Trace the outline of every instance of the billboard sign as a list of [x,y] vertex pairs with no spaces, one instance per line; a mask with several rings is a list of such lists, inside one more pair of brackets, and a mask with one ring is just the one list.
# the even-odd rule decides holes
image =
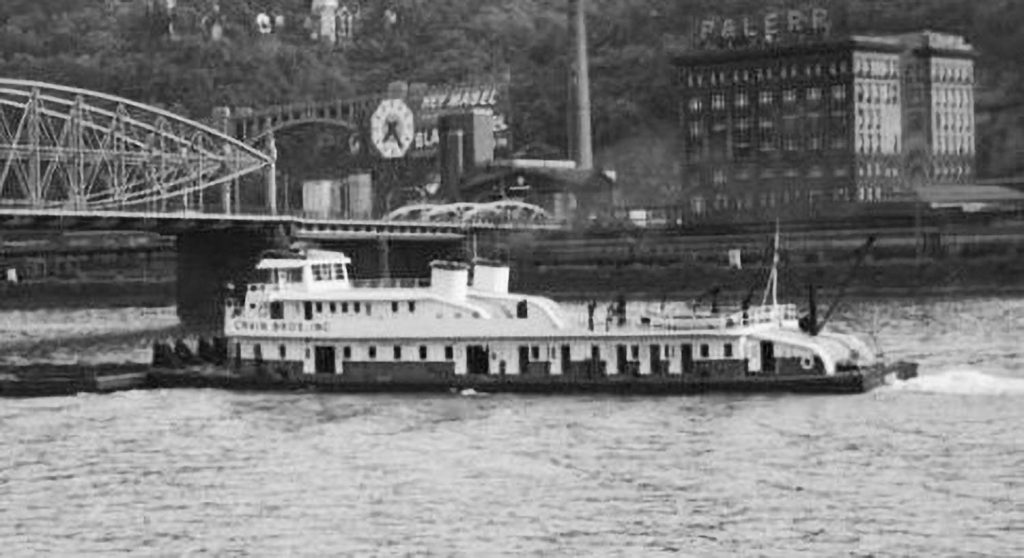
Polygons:
[[470,84],[445,85],[428,87],[418,96],[410,96],[409,103],[416,115],[416,129],[409,154],[418,157],[429,157],[437,155],[440,143],[439,124],[439,117],[446,114],[461,113],[473,110],[488,111],[493,114],[496,151],[504,151],[510,147],[509,115],[510,107],[508,80],[494,80]]

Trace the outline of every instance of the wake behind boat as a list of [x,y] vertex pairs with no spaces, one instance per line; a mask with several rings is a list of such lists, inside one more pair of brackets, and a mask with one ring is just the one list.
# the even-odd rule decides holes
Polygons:
[[575,320],[556,302],[546,297],[509,292],[509,267],[497,261],[475,260],[472,265],[447,261],[433,262],[429,286],[406,280],[351,280],[351,261],[344,253],[314,250],[269,253],[257,264],[263,281],[248,285],[242,298],[228,301],[224,326],[228,371],[215,375],[160,369],[151,378],[159,386],[199,385],[249,389],[287,389],[307,387],[333,391],[369,392],[382,391],[528,392],[542,393],[595,392],[674,394],[722,391],[862,392],[882,384],[916,376],[916,363],[887,363],[857,336],[823,330],[811,302],[810,324],[801,318],[795,305],[777,302],[778,243],[776,234],[776,256],[761,305],[721,311],[629,319],[621,302],[612,319],[595,324],[592,307],[588,321]]

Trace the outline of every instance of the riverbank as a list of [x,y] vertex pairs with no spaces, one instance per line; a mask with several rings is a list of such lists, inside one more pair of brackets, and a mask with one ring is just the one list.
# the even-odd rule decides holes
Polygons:
[[[548,296],[560,300],[608,300],[621,294],[635,300],[688,299],[707,297],[712,289],[717,288],[723,300],[738,300],[752,291],[760,295],[767,279],[766,270],[758,266],[736,269],[714,264],[683,266],[635,264],[623,266],[556,266],[514,267],[511,290]],[[850,281],[845,293],[852,297],[921,297],[1007,295],[1024,295],[1024,258],[1003,257],[999,258],[935,260],[918,263],[912,260],[865,264]],[[51,281],[0,283],[0,310],[19,310],[140,307],[161,308],[175,306],[177,285],[174,279],[159,280]],[[846,280],[851,268],[849,264],[802,265],[782,267],[779,280],[780,293],[789,300],[804,300],[808,284],[814,282],[824,297],[833,295]]]
[[58,308],[67,309],[90,308],[145,307],[160,307],[173,306],[176,301],[176,281],[172,279],[153,280],[133,279],[117,279],[113,280],[57,280],[29,281],[17,283],[0,283],[0,310],[33,310]]
[[[782,267],[779,276],[779,294],[790,300],[804,300],[808,284],[816,284],[822,297],[834,296],[845,283],[847,296],[860,298],[875,297],[936,297],[953,296],[1024,295],[1024,258],[1004,257],[999,258],[885,262],[877,264],[865,264],[851,276],[852,265],[825,264]],[[708,298],[715,288],[722,300],[739,300],[751,292],[760,297],[767,282],[767,271],[760,267],[733,269],[714,265],[682,266],[628,265],[619,267],[599,266],[541,266],[517,270],[512,282],[518,290],[545,294],[560,300],[606,299],[622,294],[629,298],[651,300]]]

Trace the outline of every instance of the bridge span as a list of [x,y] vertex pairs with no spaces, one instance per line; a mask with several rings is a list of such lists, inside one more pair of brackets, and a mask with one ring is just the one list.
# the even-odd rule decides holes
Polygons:
[[[244,280],[262,251],[283,242],[306,241],[350,252],[358,273],[398,276],[425,272],[429,260],[465,252],[467,238],[491,239],[521,231],[557,227],[540,223],[497,222],[492,219],[428,220],[335,220],[280,214],[277,205],[277,155],[272,133],[273,127],[292,123],[289,116],[255,114],[252,122],[241,122],[242,131],[208,126],[162,109],[104,93],[42,82],[0,78],[0,231],[131,230],[151,232],[176,237],[179,317],[190,326],[219,324],[224,283]],[[311,115],[364,125],[375,98],[362,98],[326,107],[324,113]],[[242,205],[245,197],[261,200],[256,207]]]

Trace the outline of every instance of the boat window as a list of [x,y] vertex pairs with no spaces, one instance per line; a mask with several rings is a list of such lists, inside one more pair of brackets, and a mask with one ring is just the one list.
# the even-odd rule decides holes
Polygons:
[[283,303],[280,301],[272,301],[270,304],[270,318],[277,320],[283,319],[284,317]]
[[632,345],[630,349],[631,353],[631,357],[633,360],[637,360],[641,357],[639,357],[640,348],[639,350],[639,345]]
[[724,356],[727,358],[731,358],[733,355],[733,347],[731,343],[728,343],[724,344]]
[[263,361],[261,345],[257,343],[258,344],[254,344],[253,348],[254,360],[258,362]]
[[446,346],[445,349],[445,359],[448,360],[453,360],[454,358],[454,354],[453,347],[451,346]]
[[369,346],[368,349],[368,356],[371,360],[376,358],[376,347],[374,346]]
[[333,313],[331,314],[336,313],[337,309],[336,303],[333,303],[333,302],[329,304],[330,312]]
[[516,310],[516,317],[519,319],[524,319],[528,317],[528,304],[526,300],[522,300],[517,303]]
[[341,305],[341,309],[342,313],[348,313],[348,303],[346,302],[342,302]]
[[394,360],[401,360],[402,356],[402,353],[401,346],[394,346],[393,349],[393,356]]
[[531,349],[531,358],[537,361],[540,357],[540,347],[538,346],[532,346]]
[[357,314],[361,312],[361,306],[360,302],[354,302],[353,305],[353,309],[354,313],[358,313]]
[[317,264],[311,266],[313,278],[316,281],[321,281],[329,279],[329,268],[326,266],[321,264]]
[[700,347],[700,356],[703,358],[708,358],[710,354],[709,345],[707,344],[701,344]]
[[345,278],[345,268],[344,264],[336,263],[332,265],[334,265],[334,275],[335,279],[339,279],[340,280]]
[[349,346],[344,346],[342,351],[344,360],[345,359],[350,359],[351,357],[351,347]]
[[419,348],[419,358],[422,360],[426,360],[428,355],[427,347],[421,345]]
[[415,311],[415,301],[409,301],[408,304],[408,309],[410,313],[416,312]]
[[279,348],[279,356],[282,361],[286,358],[286,346],[284,345],[280,345]]
[[322,313],[323,311],[323,305],[321,302],[317,302],[316,305],[316,313]]
[[394,313],[398,313],[398,311],[399,305],[397,301],[394,301],[391,303],[392,307],[392,312]]

